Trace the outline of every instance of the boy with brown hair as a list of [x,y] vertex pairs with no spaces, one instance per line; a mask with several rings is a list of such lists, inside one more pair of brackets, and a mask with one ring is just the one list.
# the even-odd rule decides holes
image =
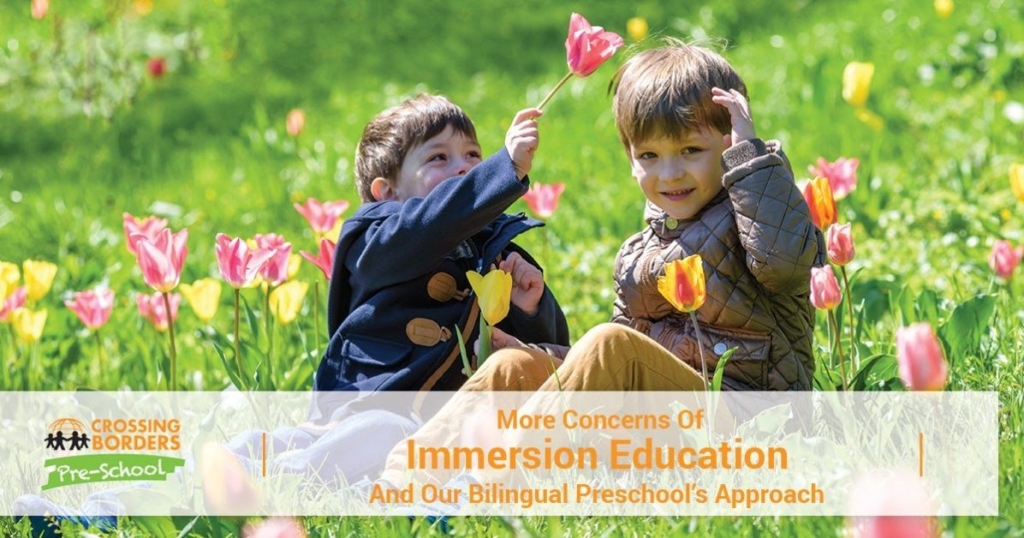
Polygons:
[[316,391],[355,390],[366,392],[385,390],[455,390],[465,381],[455,331],[461,331],[466,342],[475,341],[479,311],[465,275],[471,269],[483,274],[494,264],[512,274],[514,285],[509,316],[497,326],[525,341],[569,343],[566,319],[531,256],[512,242],[517,235],[542,224],[521,214],[508,216],[502,212],[527,191],[533,156],[538,144],[537,109],[519,111],[507,132],[504,149],[484,161],[473,124],[463,111],[443,96],[419,95],[381,113],[366,126],[356,153],[356,179],[363,206],[344,223],[338,240],[328,299],[328,324],[330,341],[315,378]]

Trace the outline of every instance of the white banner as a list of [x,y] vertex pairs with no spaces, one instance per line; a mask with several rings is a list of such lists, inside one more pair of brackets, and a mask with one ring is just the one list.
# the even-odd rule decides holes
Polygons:
[[[0,460],[5,477],[0,483],[0,515],[43,515],[64,510],[91,515],[382,515],[386,514],[597,515],[998,515],[998,403],[996,393],[714,393],[709,401],[703,393],[382,393],[370,396],[345,393],[0,392]],[[870,502],[894,487],[920,502]]]

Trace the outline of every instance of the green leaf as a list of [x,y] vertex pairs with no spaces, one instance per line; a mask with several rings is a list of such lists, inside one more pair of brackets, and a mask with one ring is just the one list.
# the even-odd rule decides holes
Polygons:
[[925,289],[917,298],[914,309],[917,320],[926,321],[935,326],[938,322],[939,317],[938,296],[932,289]]
[[724,373],[725,366],[729,359],[738,348],[734,347],[729,349],[721,355],[717,362],[713,376],[711,387],[711,391],[720,391],[722,380]]
[[242,391],[248,390],[248,386],[243,379],[238,376],[236,371],[237,369],[235,364],[233,361],[229,362],[226,358],[223,348],[215,342],[211,342],[217,352],[225,371],[236,388]]
[[457,325],[456,325],[454,333],[455,332],[459,346],[461,358],[464,366],[463,372],[467,378],[471,377],[473,373],[469,360],[464,339]]
[[131,518],[132,522],[145,531],[148,536],[153,536],[159,538],[177,538],[178,532],[172,520],[169,516],[145,516],[143,517],[135,517]]
[[948,320],[938,330],[938,335],[946,349],[947,357],[952,364],[957,357],[977,351],[980,346],[981,340],[990,323],[996,307],[996,295],[981,294],[957,306]]
[[851,386],[853,390],[867,390],[878,389],[884,386],[890,380],[897,376],[898,368],[898,364],[895,356],[886,354],[877,354],[863,361],[859,371],[855,373]]
[[[243,296],[241,297],[246,323],[249,329],[251,335],[254,342],[258,340],[260,332],[259,327],[259,323],[255,313]],[[239,337],[242,340],[241,334]]]

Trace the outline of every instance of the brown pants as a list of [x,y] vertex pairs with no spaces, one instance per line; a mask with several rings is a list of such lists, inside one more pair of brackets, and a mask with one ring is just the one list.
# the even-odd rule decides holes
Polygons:
[[[642,333],[620,324],[605,323],[587,332],[570,350],[564,361],[532,348],[506,348],[493,353],[463,386],[460,391],[615,391],[688,391],[703,390],[704,383],[700,374],[659,344]],[[435,446],[453,446],[462,432],[461,420],[465,415],[465,403],[456,395],[412,437],[418,445]],[[404,471],[407,458],[407,443],[403,440],[389,453],[386,466],[381,478],[393,484],[403,483],[407,477]],[[443,483],[448,477],[434,472],[430,478]]]

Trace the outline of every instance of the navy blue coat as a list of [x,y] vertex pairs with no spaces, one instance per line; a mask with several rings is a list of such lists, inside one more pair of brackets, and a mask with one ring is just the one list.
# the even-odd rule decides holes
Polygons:
[[[395,390],[456,390],[465,380],[455,331],[465,326],[476,296],[470,294],[441,301],[428,294],[428,283],[439,273],[447,273],[460,291],[470,289],[465,273],[471,269],[483,274],[499,256],[516,250],[534,265],[538,265],[525,251],[510,242],[516,235],[544,224],[523,215],[503,215],[503,211],[527,191],[529,179],[518,180],[509,154],[504,149],[472,169],[467,175],[446,179],[424,198],[366,203],[344,223],[337,245],[328,300],[328,327],[331,338],[315,379],[316,390],[351,390],[366,391]],[[527,343],[568,343],[568,325],[559,305],[547,286],[535,316],[528,316],[512,304],[509,316],[497,326]],[[431,344],[415,343],[406,331],[410,322],[429,320],[448,330],[448,339]],[[474,323],[466,347],[477,340],[478,326]]]

